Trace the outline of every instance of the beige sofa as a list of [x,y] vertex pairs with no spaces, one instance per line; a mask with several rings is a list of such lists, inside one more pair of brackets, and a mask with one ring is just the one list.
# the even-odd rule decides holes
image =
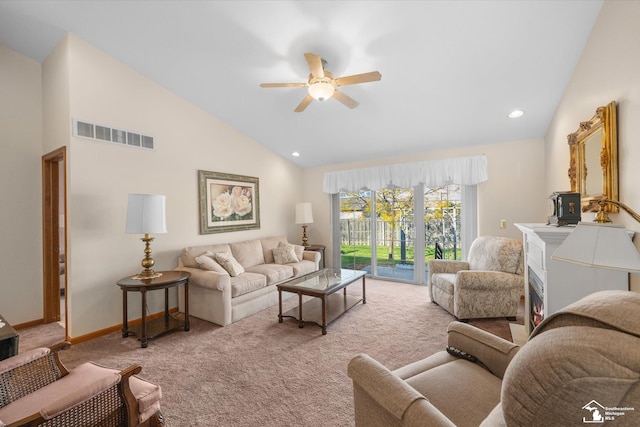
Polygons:
[[[289,244],[284,236],[271,237],[232,243],[196,246],[184,248],[179,257],[177,269],[191,273],[189,284],[189,311],[190,315],[224,326],[256,313],[279,302],[276,284],[319,270],[320,252],[305,251],[303,246]],[[179,309],[184,312],[184,290],[181,286],[179,290]],[[282,297],[294,296],[288,293]],[[296,258],[291,258],[292,250]]]
[[392,372],[367,355],[361,354],[350,360],[347,373],[353,380],[356,426],[459,426],[489,427],[510,426],[576,426],[612,417],[611,426],[640,426],[640,293],[625,291],[602,291],[590,295],[545,319],[534,331],[528,342],[521,347],[467,324],[454,322],[448,328],[448,344],[475,356],[479,363],[474,363],[443,351]]

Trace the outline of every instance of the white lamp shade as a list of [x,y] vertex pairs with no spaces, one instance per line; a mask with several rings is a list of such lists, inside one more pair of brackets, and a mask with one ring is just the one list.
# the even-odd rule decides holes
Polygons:
[[640,272],[640,255],[633,244],[623,225],[617,224],[605,224],[580,222],[575,229],[564,241],[551,257],[556,260],[564,261],[592,267],[627,271],[632,272]]
[[166,233],[165,201],[166,197],[163,195],[139,194],[128,194],[128,203],[126,227],[125,233],[146,234],[153,234]]
[[302,202],[296,204],[296,224],[309,224],[313,223],[312,206],[311,202]]

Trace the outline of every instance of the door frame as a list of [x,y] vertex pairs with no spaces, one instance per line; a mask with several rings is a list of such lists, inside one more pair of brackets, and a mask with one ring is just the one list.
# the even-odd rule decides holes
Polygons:
[[[60,245],[61,237],[65,250],[65,311],[64,325],[66,334],[68,313],[67,304],[69,292],[68,283],[68,266],[66,212],[67,201],[66,174],[66,148],[64,146],[42,156],[42,194],[43,260],[43,323],[49,323],[61,321],[60,306],[60,276],[59,267]],[[60,205],[63,210],[63,224],[60,224]],[[63,227],[63,236],[60,236],[60,227]]]

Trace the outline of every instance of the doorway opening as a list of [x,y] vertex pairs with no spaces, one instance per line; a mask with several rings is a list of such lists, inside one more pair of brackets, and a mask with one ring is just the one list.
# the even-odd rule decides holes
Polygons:
[[44,323],[60,322],[65,327],[65,336],[67,336],[67,299],[68,293],[67,273],[68,269],[66,219],[66,147],[62,147],[42,156],[42,195],[43,217],[43,319]]

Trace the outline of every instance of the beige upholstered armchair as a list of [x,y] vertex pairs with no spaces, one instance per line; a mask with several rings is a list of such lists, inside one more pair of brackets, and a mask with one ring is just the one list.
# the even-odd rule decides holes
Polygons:
[[471,246],[467,261],[445,260],[431,260],[428,264],[428,287],[431,300],[461,320],[476,318],[509,317],[514,320],[517,313],[519,302],[524,290],[523,249],[521,241],[501,237],[484,236],[476,238]]
[[448,344],[476,358],[472,361],[442,351],[424,359],[391,371],[367,355],[361,354],[353,358],[348,365],[348,373],[353,382],[356,427],[430,426],[468,427],[537,426],[583,426],[585,422],[603,422],[618,427],[640,426],[640,294],[627,291],[602,291],[590,295],[545,319],[534,331],[528,342],[521,347],[467,324],[453,321],[448,327]]
[[122,371],[107,368],[91,363],[85,363],[73,369],[67,370],[58,357],[58,351],[69,347],[71,344],[64,342],[50,348],[36,348],[0,361],[0,426],[101,426],[105,427],[136,426],[160,426],[164,424],[160,408],[161,390],[159,386],[136,377],[141,369],[140,365],[133,365]]

